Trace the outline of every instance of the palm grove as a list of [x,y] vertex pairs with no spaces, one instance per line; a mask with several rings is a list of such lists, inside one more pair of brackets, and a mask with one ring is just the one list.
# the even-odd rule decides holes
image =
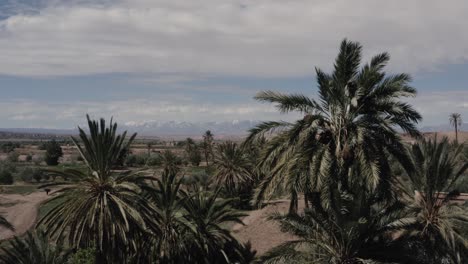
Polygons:
[[[48,202],[54,206],[37,224],[37,230],[24,237],[14,239],[4,246],[0,259],[7,263],[127,263],[412,263],[463,263],[468,256],[467,209],[450,201],[458,196],[457,186],[468,167],[465,145],[445,139],[424,140],[415,126],[422,117],[404,98],[416,96],[416,90],[410,86],[411,77],[406,74],[385,75],[384,68],[389,60],[388,53],[377,54],[366,65],[361,63],[361,44],[343,40],[331,74],[316,68],[318,91],[317,100],[300,94],[286,94],[270,91],[259,92],[255,98],[260,101],[275,104],[281,113],[297,112],[304,117],[294,122],[271,121],[258,124],[242,144],[227,142],[214,146],[212,133],[207,132],[200,147],[189,138],[185,146],[190,161],[195,167],[204,159],[210,173],[196,177],[185,177],[177,156],[169,152],[164,153],[157,173],[150,175],[145,171],[115,170],[123,151],[128,150],[136,135],[118,134],[116,123],[88,120],[88,131],[80,129],[79,137],[73,140],[87,166],[87,170],[46,171],[69,180],[43,186],[55,185],[55,195]],[[238,242],[228,229],[228,222],[240,222],[244,214],[239,211],[263,206],[265,202],[285,195],[290,199],[289,213],[272,215],[270,221],[279,221],[282,231],[292,233],[296,239],[287,242],[258,257],[249,245]],[[402,143],[400,129],[416,140],[413,144]],[[1,224],[14,228],[1,218]]]

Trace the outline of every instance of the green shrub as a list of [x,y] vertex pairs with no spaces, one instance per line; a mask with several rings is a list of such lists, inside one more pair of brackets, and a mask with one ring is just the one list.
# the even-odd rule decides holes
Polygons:
[[34,157],[30,154],[29,153],[26,157],[26,162],[31,162],[33,158]]
[[6,161],[2,162],[0,162],[0,171],[8,171],[12,173],[12,174],[17,172],[17,168],[16,165],[10,162]]
[[10,171],[6,170],[1,170],[0,173],[0,183],[3,184],[10,185],[14,183],[13,175]]
[[22,170],[19,176],[22,181],[27,182],[32,182],[33,178],[34,170],[31,168],[30,167],[26,167],[23,171]]
[[38,170],[34,170],[33,175],[32,174],[33,179],[37,181],[38,182],[40,182],[43,178],[44,173],[42,171]]
[[147,157],[146,164],[148,166],[160,166],[162,163],[160,155],[153,155],[148,158]]
[[5,153],[9,153],[15,150],[15,148],[19,148],[20,146],[20,144],[19,143],[9,142],[5,142],[0,145],[0,149]]
[[130,167],[143,166],[146,164],[146,155],[141,155],[131,154],[126,157],[125,165]]
[[7,157],[7,160],[10,162],[18,162],[19,158],[19,154],[17,152],[13,151],[9,153]]
[[69,258],[68,263],[69,264],[95,264],[95,250],[91,248],[87,249],[80,249]]

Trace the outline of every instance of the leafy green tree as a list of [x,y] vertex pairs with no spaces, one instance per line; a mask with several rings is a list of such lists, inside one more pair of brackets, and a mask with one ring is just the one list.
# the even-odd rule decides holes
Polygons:
[[451,113],[449,117],[450,124],[454,127],[456,139],[456,142],[458,142],[458,134],[459,128],[462,124],[461,114],[457,113]]
[[25,182],[31,182],[33,179],[33,174],[35,173],[34,169],[30,167],[26,167],[22,172],[21,170],[20,176],[21,180]]
[[449,255],[452,257],[455,263],[463,263],[462,256],[468,253],[468,239],[462,228],[468,226],[468,211],[461,206],[450,201],[460,195],[456,185],[458,181],[464,174],[468,168],[468,163],[463,154],[463,150],[464,146],[456,144],[451,145],[446,137],[439,142],[437,138],[433,140],[423,140],[411,146],[411,156],[416,168],[417,169],[408,175],[412,184],[408,193],[415,194],[414,202],[410,205],[412,215],[406,218],[405,222],[408,227],[407,232],[417,236],[423,240],[427,241],[431,251],[435,251],[448,250]]
[[35,182],[40,182],[44,178],[46,174],[44,173],[42,172],[44,171],[38,170],[33,170],[32,173],[32,178],[37,181]]
[[[361,57],[362,49],[361,44],[344,39],[341,44],[339,53],[335,61],[333,73],[328,74],[317,68],[318,100],[299,94],[286,94],[270,91],[259,92],[255,97],[258,101],[274,103],[281,113],[297,112],[305,117],[294,122],[265,122],[252,129],[246,142],[253,142],[263,137],[267,132],[278,132],[269,140],[260,164],[270,174],[262,181],[257,200],[267,199],[280,190],[288,192],[291,196],[291,212],[297,211],[297,198],[300,193],[305,193],[306,197],[318,192],[322,200],[337,211],[341,206],[338,198],[341,192],[357,195],[362,192],[367,193],[379,192],[382,199],[389,199],[391,195],[391,172],[389,168],[389,157],[395,158],[408,170],[412,170],[407,152],[396,129],[399,128],[413,136],[420,136],[415,124],[422,118],[411,105],[401,100],[406,97],[413,97],[417,91],[409,85],[411,78],[405,73],[387,76],[383,70],[390,57],[387,53],[379,54],[371,58],[370,62],[361,67]],[[349,173],[353,169],[359,169],[361,173]]]
[[89,131],[88,136],[83,129],[79,128],[79,139],[72,139],[88,168],[87,172],[71,169],[51,172],[73,179],[73,183],[67,182],[55,183],[55,185],[69,184],[56,191],[57,195],[48,202],[57,204],[39,221],[38,226],[43,225],[48,233],[53,236],[64,234],[70,244],[88,248],[94,245],[96,249],[96,262],[105,263],[125,262],[129,256],[129,251],[133,250],[135,246],[132,242],[132,237],[138,235],[140,231],[146,229],[146,224],[140,211],[147,207],[146,200],[141,199],[141,191],[138,184],[139,176],[126,173],[119,173],[112,170],[122,151],[129,147],[136,135],[135,133],[127,140],[127,133],[117,134],[117,124],[111,121],[107,127],[105,120],[93,121],[87,115]]
[[9,241],[7,246],[2,247],[3,254],[0,254],[0,260],[6,264],[29,264],[33,263],[48,264],[62,264],[66,262],[71,251],[64,248],[62,241],[59,240],[56,244],[50,242],[48,237],[44,231],[37,231],[33,233],[29,232],[24,238],[15,237]]
[[47,165],[51,166],[55,166],[59,164],[59,159],[63,156],[63,152],[61,147],[59,143],[54,140],[50,140],[52,141],[47,142],[45,148],[46,151],[44,159]]

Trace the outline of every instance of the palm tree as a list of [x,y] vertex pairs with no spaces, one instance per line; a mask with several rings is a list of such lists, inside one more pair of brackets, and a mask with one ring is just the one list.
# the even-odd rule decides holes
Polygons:
[[33,233],[28,232],[24,238],[15,237],[7,243],[9,244],[2,248],[4,254],[0,254],[0,260],[6,264],[29,264],[33,263],[48,264],[60,264],[67,263],[67,260],[71,253],[71,250],[66,250],[63,246],[63,241],[59,240],[56,244],[52,244],[44,231],[39,230]]
[[242,148],[235,143],[230,141],[221,144],[217,146],[214,160],[215,174],[215,178],[217,179],[218,183],[223,185],[228,192],[232,192],[243,182],[251,180],[251,164],[247,156],[244,152]]
[[167,150],[162,153],[161,158],[161,163],[163,170],[164,171],[169,174],[177,174],[180,170],[180,166],[182,163],[181,159],[171,151]]
[[458,113],[451,113],[449,117],[450,124],[454,127],[455,130],[456,142],[458,142],[458,130],[460,125],[461,127],[462,122],[461,115]]
[[207,130],[203,136],[203,144],[204,154],[207,167],[209,164],[209,158],[210,160],[213,156],[213,144],[214,136],[211,132],[210,130]]
[[468,212],[462,207],[450,201],[461,194],[456,190],[457,182],[464,174],[468,167],[468,163],[465,158],[463,152],[464,146],[455,144],[451,145],[446,137],[439,143],[436,137],[434,140],[423,140],[412,146],[411,147],[412,159],[416,167],[415,171],[408,175],[412,183],[411,187],[415,194],[415,198],[411,206],[412,217],[408,217],[405,222],[409,227],[408,232],[419,237],[428,242],[434,251],[448,249],[449,253],[456,263],[462,263],[460,255],[468,253],[468,240],[463,232],[463,228],[468,226]]
[[192,194],[182,191],[182,196],[184,200],[183,204],[185,211],[184,217],[189,224],[194,239],[192,245],[191,263],[239,263],[239,259],[244,248],[241,244],[237,243],[235,239],[226,228],[226,223],[232,222],[242,224],[240,218],[246,215],[235,210],[231,207],[232,200],[227,199],[223,200],[219,200],[220,189],[212,192],[201,190]]
[[198,147],[195,141],[191,138],[187,138],[185,142],[185,150],[187,157],[188,161],[194,165],[194,166],[198,166],[201,160],[201,155]]
[[180,196],[180,189],[182,178],[178,180],[174,171],[168,170],[164,170],[161,179],[156,179],[156,186],[152,187],[150,183],[144,188],[146,191],[146,199],[150,200],[155,205],[153,210],[149,211],[147,217],[152,220],[148,222],[148,226],[153,235],[152,247],[151,250],[157,255],[153,258],[160,263],[181,263],[186,257],[187,251],[185,243],[187,238],[184,233],[186,232],[187,228],[183,219],[183,202]]
[[133,134],[127,141],[126,132],[117,135],[117,124],[111,121],[108,128],[104,119],[93,121],[87,115],[89,130],[88,136],[83,129],[79,128],[79,141],[73,137],[72,139],[85,162],[88,168],[87,172],[70,169],[52,172],[74,180],[74,182],[55,183],[55,185],[67,185],[56,191],[57,195],[51,199],[49,203],[57,203],[36,225],[44,226],[47,233],[52,236],[58,236],[65,235],[71,245],[88,248],[95,245],[97,253],[97,262],[102,263],[125,260],[127,251],[132,248],[132,237],[145,229],[145,222],[139,210],[148,207],[147,202],[141,198],[141,190],[138,183],[140,178],[127,172],[118,173],[113,171],[112,168],[123,151],[128,148],[137,134]]
[[[387,262],[400,262],[405,260],[401,251],[395,252],[398,248],[393,246],[396,242],[392,236],[400,227],[399,220],[402,214],[403,203],[396,201],[391,204],[369,204],[362,207],[360,203],[351,203],[343,209],[343,214],[336,216],[333,211],[314,208],[305,211],[304,215],[276,215],[271,217],[279,222],[283,231],[289,232],[298,238],[287,242],[271,250],[261,257],[261,263],[298,263],[349,264]],[[354,209],[366,208],[363,210],[354,210]]]
[[[380,190],[381,199],[387,199],[391,194],[389,187],[391,180],[388,157],[393,156],[408,170],[412,170],[406,150],[396,129],[399,128],[413,136],[420,136],[415,124],[421,119],[420,114],[414,110],[412,106],[402,101],[402,97],[413,97],[417,91],[409,85],[411,77],[405,74],[386,75],[383,69],[390,59],[386,52],[375,56],[369,62],[361,67],[361,44],[344,39],[341,44],[340,51],[335,61],[333,74],[328,74],[317,68],[318,100],[299,94],[286,94],[270,91],[264,91],[257,94],[254,99],[264,102],[274,103],[281,113],[295,112],[305,116],[293,123],[280,121],[265,122],[252,129],[247,141],[252,142],[268,133],[275,132],[264,151],[261,166],[270,171],[269,175],[263,180],[258,196],[258,200],[267,199],[280,189],[297,192],[301,192],[305,186],[311,192],[317,192],[328,201],[328,205],[333,207],[338,211],[341,206],[334,201],[341,191],[354,195],[356,191],[368,193]],[[350,169],[356,163],[360,164],[362,173],[354,174],[355,178],[351,178]],[[360,183],[359,189],[351,189],[352,182]],[[303,174],[296,174],[299,169]]]
[[[194,191],[188,192],[180,188],[183,178],[177,179],[176,174],[164,171],[161,179],[147,178],[149,180],[155,181],[155,185],[148,183],[143,186],[146,193],[145,198],[155,205],[153,210],[149,211],[147,216],[148,220],[147,224],[151,235],[143,240],[147,242],[141,250],[145,257],[141,263],[234,263],[242,259],[253,257],[248,248],[236,241],[225,227],[228,222],[240,222],[240,217],[245,216],[231,208],[231,200],[220,200],[219,195],[219,189],[212,193],[200,188]],[[234,260],[229,262],[225,259]]]

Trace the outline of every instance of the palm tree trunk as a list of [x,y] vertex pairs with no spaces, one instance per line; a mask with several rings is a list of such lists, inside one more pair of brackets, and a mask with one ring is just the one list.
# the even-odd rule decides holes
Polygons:
[[288,214],[291,215],[296,215],[298,211],[298,195],[295,189],[293,188],[292,187],[291,192],[290,203],[289,210]]
[[457,122],[459,121],[455,122],[455,131],[456,141],[458,144],[458,126]]

